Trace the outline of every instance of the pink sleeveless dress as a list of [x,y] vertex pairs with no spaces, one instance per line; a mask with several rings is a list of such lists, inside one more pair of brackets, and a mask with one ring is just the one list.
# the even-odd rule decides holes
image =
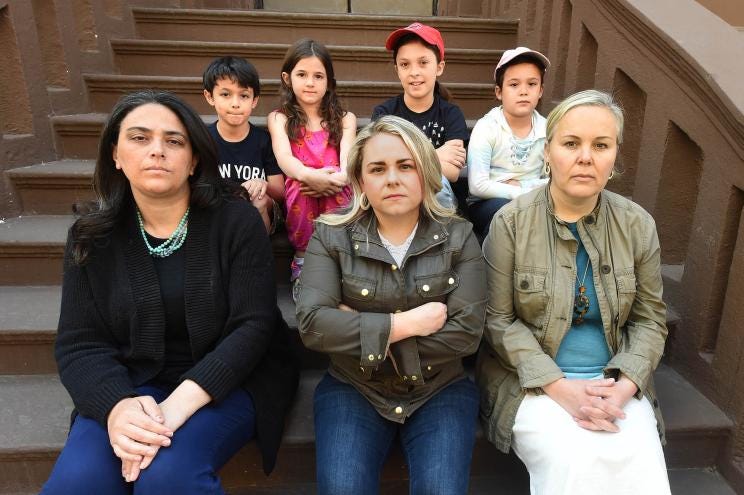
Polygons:
[[[300,182],[288,177],[285,182],[286,206],[287,210],[286,225],[290,242],[295,249],[301,251],[305,250],[313,232],[313,222],[321,214],[331,212],[341,207],[348,205],[350,198],[350,189],[347,185],[343,190],[335,195],[318,198],[313,198],[300,193]],[[298,158],[305,166],[317,169],[332,169],[336,172],[340,170],[339,152],[338,147],[329,144],[329,133],[325,130],[318,131],[305,131],[304,136],[297,141],[290,141],[291,149],[294,157]]]

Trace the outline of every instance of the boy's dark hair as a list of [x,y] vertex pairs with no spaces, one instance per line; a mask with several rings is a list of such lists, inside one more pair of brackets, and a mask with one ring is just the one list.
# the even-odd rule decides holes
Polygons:
[[505,64],[496,71],[495,78],[497,87],[502,88],[506,70],[511,66],[523,63],[529,63],[534,65],[540,70],[540,80],[542,85],[543,83],[547,67],[545,65],[540,59],[529,53],[525,53],[516,57]]
[[211,94],[218,80],[228,78],[242,87],[252,88],[254,97],[260,96],[260,82],[258,73],[255,67],[244,58],[231,56],[225,56],[213,60],[205,70],[203,76],[203,87]]

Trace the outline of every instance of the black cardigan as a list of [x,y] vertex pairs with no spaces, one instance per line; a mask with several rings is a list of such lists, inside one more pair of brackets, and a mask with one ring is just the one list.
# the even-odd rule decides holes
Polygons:
[[[266,474],[273,469],[287,411],[291,405],[298,382],[298,372],[290,351],[288,329],[277,306],[271,245],[259,214],[246,200],[226,201],[214,209],[190,208],[187,237],[181,249],[185,250],[184,297],[187,329],[195,365],[181,377],[198,383],[217,403],[241,384],[251,395],[257,412],[256,431]],[[106,242],[98,242],[82,267],[71,260],[71,238],[67,242],[61,309],[55,353],[62,382],[71,396],[77,411],[106,427],[108,413],[121,399],[138,395],[135,389],[157,375],[164,362],[165,316],[155,267],[141,236],[134,211],[130,205]]]

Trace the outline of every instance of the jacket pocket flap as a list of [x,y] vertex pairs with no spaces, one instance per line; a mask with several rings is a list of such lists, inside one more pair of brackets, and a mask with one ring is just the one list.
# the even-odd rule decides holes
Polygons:
[[453,271],[447,271],[438,274],[421,276],[415,277],[417,291],[420,296],[427,298],[439,296],[450,293],[459,286],[459,275]]
[[545,287],[546,274],[543,274],[531,272],[520,272],[516,271],[514,275],[514,286],[515,290],[526,293],[543,291]]
[[377,282],[375,280],[348,274],[345,274],[342,280],[343,294],[344,298],[366,301],[374,300]]
[[618,291],[622,293],[636,293],[636,278],[634,274],[617,274],[616,276],[618,288]]

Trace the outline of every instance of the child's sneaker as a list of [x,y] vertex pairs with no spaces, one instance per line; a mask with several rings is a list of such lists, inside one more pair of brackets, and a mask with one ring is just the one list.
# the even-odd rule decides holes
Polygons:
[[294,256],[290,265],[291,273],[290,279],[291,285],[291,295],[294,302],[296,303],[299,297],[300,289],[299,279],[302,269],[304,262],[304,258]]
[[293,281],[291,285],[291,296],[294,303],[296,304],[299,298],[300,293],[301,289],[300,283],[300,279],[298,278]]

